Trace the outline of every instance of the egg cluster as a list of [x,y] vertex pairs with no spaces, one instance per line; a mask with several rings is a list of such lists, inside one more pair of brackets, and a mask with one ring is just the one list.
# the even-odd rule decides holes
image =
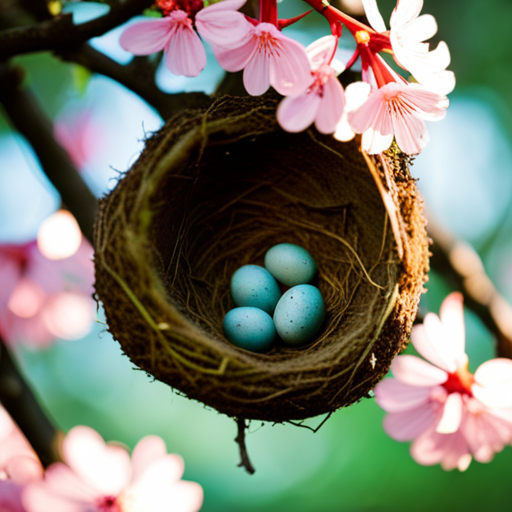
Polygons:
[[[308,251],[294,244],[281,243],[268,250],[264,259],[265,268],[257,265],[246,265],[238,269],[233,275],[231,281],[231,292],[234,303],[238,306],[227,313],[223,322],[224,333],[231,343],[241,348],[256,352],[267,352],[279,337],[287,345],[296,347],[304,345],[311,341],[321,328],[325,315],[325,307],[322,295],[317,287],[307,284],[316,276],[317,264]],[[289,289],[282,293],[278,282]]]

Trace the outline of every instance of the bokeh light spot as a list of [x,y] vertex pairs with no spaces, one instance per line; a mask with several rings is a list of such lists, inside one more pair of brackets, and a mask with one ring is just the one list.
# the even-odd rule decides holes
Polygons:
[[65,210],[59,210],[44,221],[39,228],[37,239],[39,249],[42,254],[49,259],[54,260],[58,260],[67,258],[75,254],[80,246],[82,239],[82,235],[78,223],[72,214]]

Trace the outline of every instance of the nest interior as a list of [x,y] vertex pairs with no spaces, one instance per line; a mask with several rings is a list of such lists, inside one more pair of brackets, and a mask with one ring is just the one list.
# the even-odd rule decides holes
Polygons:
[[[182,112],[146,142],[146,150],[109,196],[102,200],[96,231],[96,291],[105,308],[109,329],[133,362],[143,370],[187,395],[232,417],[280,422],[316,416],[350,404],[365,396],[387,371],[392,359],[407,343],[428,267],[428,247],[419,196],[402,157],[396,154],[370,162],[361,155],[357,142],[341,143],[311,130],[297,135],[284,132],[275,124],[275,98],[220,98],[207,110]],[[299,349],[279,344],[267,354],[250,353],[229,344],[222,333],[222,318],[233,306],[228,285],[234,270],[247,263],[262,264],[265,251],[281,241],[304,246],[319,263],[318,285],[326,302],[327,316],[322,330],[312,343]],[[383,165],[391,170],[386,179],[388,196],[396,208],[396,221],[391,223],[374,175],[383,176]],[[397,251],[397,243],[403,247],[400,258]]]

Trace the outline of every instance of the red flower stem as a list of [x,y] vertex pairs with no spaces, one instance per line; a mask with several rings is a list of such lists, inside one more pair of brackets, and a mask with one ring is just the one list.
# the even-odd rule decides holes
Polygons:
[[260,10],[259,21],[273,24],[274,26],[278,27],[278,15],[277,0],[260,0]]
[[303,0],[308,4],[325,17],[329,23],[332,29],[337,26],[341,22],[349,29],[352,34],[362,30],[374,35],[376,32],[370,27],[349,16],[337,9],[331,6],[327,0]]

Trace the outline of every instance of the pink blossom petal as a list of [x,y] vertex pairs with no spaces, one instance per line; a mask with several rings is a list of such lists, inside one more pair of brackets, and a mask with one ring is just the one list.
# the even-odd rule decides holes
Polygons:
[[147,436],[139,441],[132,452],[132,475],[131,480],[133,482],[140,478],[151,464],[157,460],[167,455],[166,445],[162,438],[155,436]]
[[107,495],[117,495],[126,487],[130,479],[131,470],[130,459],[126,450],[118,446],[106,445],[101,436],[91,428],[82,426],[72,428],[66,437],[63,444],[64,461],[82,478],[101,493]]
[[6,465],[6,471],[10,478],[10,479],[19,484],[25,484],[34,481],[41,480],[43,476],[43,469],[40,462],[33,456],[19,455],[9,459]]
[[440,319],[442,323],[446,338],[448,339],[457,363],[466,361],[465,346],[465,330],[463,304],[463,298],[461,292],[455,292],[450,294],[444,299],[440,309]]
[[245,88],[250,95],[257,96],[265,93],[270,86],[270,60],[264,52],[256,51],[248,64],[245,68],[243,75],[243,80]]
[[439,318],[434,313],[428,313],[425,317],[423,324],[413,327],[412,336],[412,343],[419,354],[436,366],[450,373],[454,373],[457,369],[456,363],[459,353],[455,358],[450,347],[450,340],[445,337],[445,332]]
[[320,133],[328,134],[333,133],[336,129],[336,127],[341,118],[345,104],[344,90],[338,79],[332,74],[323,87],[323,95],[315,122],[316,127]]
[[244,5],[247,0],[224,0],[220,2],[212,4],[198,12],[195,19],[196,27],[202,38],[209,42],[211,45],[224,48],[235,48],[245,43],[252,33],[252,25],[238,9]]
[[441,463],[444,469],[453,469],[457,468],[463,472],[469,465],[471,458],[468,445],[460,431],[452,434],[440,434],[431,429],[428,430],[415,440],[411,446],[411,454],[415,461],[423,465],[432,465]]
[[384,419],[383,426],[385,431],[389,436],[398,441],[409,441],[414,439],[422,434],[436,422],[438,415],[435,408],[429,404],[425,404],[416,408],[396,413],[388,413]]
[[206,65],[206,54],[202,43],[196,32],[188,25],[177,23],[165,48],[165,61],[168,68],[173,74],[181,76],[192,77],[199,75]]
[[196,512],[200,510],[203,502],[203,491],[201,486],[195,482],[179,481],[173,484],[154,483],[145,487],[139,487],[130,491],[127,497],[127,501],[133,506],[138,507],[137,510],[149,510],[152,512],[184,512]]
[[[270,84],[274,87],[276,91],[283,95],[297,95],[303,92],[309,86],[311,78],[310,69],[310,64],[304,47],[299,43],[283,35],[271,24],[272,29],[271,33],[278,41],[278,48],[270,54]],[[260,26],[270,24],[261,23]]]
[[100,492],[94,489],[78,475],[68,466],[62,463],[55,463],[45,470],[44,481],[40,484],[34,484],[34,487],[44,489],[44,493],[60,495],[64,500],[79,501],[84,503],[91,502],[102,495]]
[[314,121],[321,103],[321,99],[319,95],[314,92],[309,93],[303,93],[302,95],[293,97],[289,96],[283,99],[277,109],[277,119],[281,127],[286,131],[294,133],[302,131],[311,125]]
[[10,480],[0,480],[0,510],[3,512],[26,512],[21,501],[21,496],[23,487],[17,484]]
[[436,428],[436,431],[441,434],[450,434],[455,432],[458,430],[461,423],[463,411],[463,405],[462,396],[458,393],[450,393],[445,402],[441,418]]
[[365,12],[367,18],[372,28],[377,32],[381,32],[381,33],[386,31],[386,26],[384,21],[379,11],[376,0],[363,0],[363,5]]
[[22,501],[25,508],[28,512],[82,512],[90,510],[96,512],[96,510],[90,508],[90,503],[74,499],[68,499],[60,495],[48,491],[44,484],[34,484],[26,487],[22,496]]
[[328,64],[337,46],[338,40],[335,36],[329,35],[318,39],[312,43],[306,48],[306,52],[311,65],[311,69],[314,71],[326,64]]
[[168,41],[172,27],[175,25],[175,21],[170,17],[165,17],[160,19],[155,19],[139,22],[132,25],[125,29],[119,40],[121,46],[127,51],[137,55],[148,55],[154,53],[163,49]]
[[418,17],[423,7],[423,0],[400,0],[397,5],[393,11],[391,18],[390,23],[391,28],[396,27],[400,27],[405,25],[411,21]]
[[362,138],[362,147],[364,151],[371,155],[377,154],[381,153],[386,150],[391,146],[394,137],[392,133],[384,135],[377,131],[370,128],[363,133]]
[[400,31],[401,37],[409,41],[413,41],[420,42],[428,40],[436,34],[438,29],[435,18],[431,15],[422,15],[411,21],[407,24],[400,27]]
[[348,141],[354,138],[355,134],[350,125],[348,117],[349,113],[357,109],[363,105],[368,98],[371,91],[371,86],[364,82],[355,82],[350,84],[349,84],[345,90],[345,105],[342,117],[337,126],[334,136],[337,140],[344,141]]
[[475,373],[475,379],[476,383],[482,386],[495,386],[505,384],[512,384],[512,360],[504,358],[496,358],[485,362],[480,366]]
[[507,408],[512,407],[512,384],[488,387],[483,387],[473,383],[471,390],[474,396],[487,407],[492,408]]
[[419,154],[425,148],[429,141],[429,135],[425,124],[422,120],[412,116],[405,116],[400,119],[396,119],[393,130],[397,144],[403,152],[410,155]]
[[257,49],[257,42],[256,38],[251,37],[241,46],[232,49],[228,49],[218,46],[213,46],[212,48],[219,65],[225,70],[231,72],[239,71],[245,68],[252,58]]
[[200,509],[203,499],[203,492],[201,486],[192,482],[177,481],[183,473],[183,462],[180,456],[174,455],[168,455],[164,458],[160,458],[151,465],[137,482],[128,492],[128,499],[130,503],[138,505],[142,508],[156,512],[166,512],[172,508],[173,512],[194,512]]
[[472,391],[475,397],[488,407],[493,408],[507,408],[512,407],[512,361],[504,358],[496,358],[482,364],[477,370],[475,374],[475,382],[472,386]]
[[383,409],[388,412],[396,413],[419,407],[429,401],[432,388],[426,387],[422,387],[410,386],[392,378],[386,378],[377,385],[374,390],[376,402]]
[[391,365],[391,370],[395,378],[401,382],[413,386],[433,386],[445,383],[448,377],[446,372],[436,367],[413,355],[400,355],[395,358]]
[[482,413],[476,414],[467,414],[461,428],[475,458],[480,462],[490,462],[493,458],[495,453],[499,452],[503,449],[505,445],[509,444],[512,438],[512,423],[499,418],[484,411]]
[[184,463],[181,456],[174,454],[166,454],[166,456],[159,458],[151,463],[137,481],[137,488],[143,488],[150,487],[155,489],[159,486],[166,486],[177,481],[183,476],[184,468]]

